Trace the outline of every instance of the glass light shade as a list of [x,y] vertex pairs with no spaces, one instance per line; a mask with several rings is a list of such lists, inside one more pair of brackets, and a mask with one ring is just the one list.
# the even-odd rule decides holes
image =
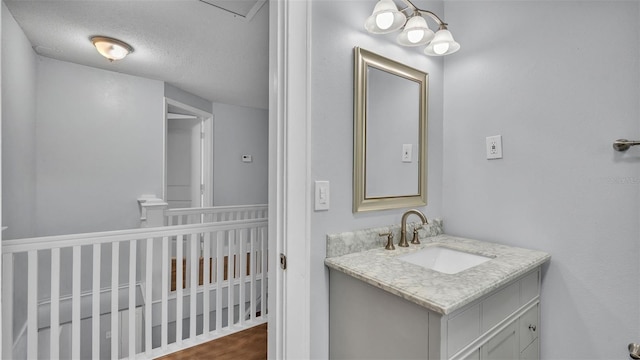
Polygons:
[[426,47],[424,51],[426,55],[435,56],[439,56],[448,55],[457,52],[460,48],[460,44],[456,42],[453,38],[452,34],[446,29],[442,29],[436,32],[434,37],[430,44]]
[[426,44],[434,38],[434,32],[428,28],[426,21],[422,16],[417,15],[410,18],[406,24],[403,31],[398,35],[397,40],[398,43],[404,46],[417,46]]
[[397,7],[393,1],[394,0],[380,0],[376,5],[372,14],[365,22],[365,28],[368,32],[376,34],[386,34],[400,29],[404,24],[406,20],[406,16],[402,12],[398,11]]
[[91,41],[96,48],[99,53],[110,61],[119,60],[123,59],[126,56],[133,51],[133,48],[128,44],[116,39],[105,37],[98,36],[93,38],[92,36]]

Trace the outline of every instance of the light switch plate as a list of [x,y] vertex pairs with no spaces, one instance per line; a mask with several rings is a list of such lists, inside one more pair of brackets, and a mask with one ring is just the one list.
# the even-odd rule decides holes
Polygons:
[[329,181],[315,181],[315,205],[314,209],[318,211],[321,210],[328,210],[330,205],[330,186]]
[[492,136],[486,137],[486,153],[487,159],[502,159],[502,140],[501,135]]

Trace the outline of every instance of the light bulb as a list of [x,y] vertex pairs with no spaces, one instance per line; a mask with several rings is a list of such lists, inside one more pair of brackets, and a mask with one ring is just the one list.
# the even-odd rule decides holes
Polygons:
[[436,54],[441,55],[446,53],[449,49],[449,43],[445,43],[434,44],[433,46],[433,50]]
[[376,34],[384,34],[392,32],[401,28],[405,23],[406,17],[403,13],[399,11],[393,0],[380,0],[376,5],[371,16],[368,17],[365,22],[365,28],[368,32]]
[[412,30],[408,31],[407,35],[407,39],[412,43],[417,43],[422,40],[422,39],[424,35],[424,30],[420,29],[415,29],[417,30]]
[[437,56],[448,55],[457,52],[460,48],[460,44],[455,41],[452,36],[450,32],[446,29],[440,29],[435,35],[435,36],[429,45],[424,50],[425,54],[431,56]]
[[427,24],[424,18],[418,14],[416,14],[407,21],[402,32],[398,36],[396,40],[400,45],[407,46],[420,46],[428,43],[434,38],[434,32],[428,28]]
[[121,59],[125,57],[128,53],[128,51],[122,47],[116,45],[112,45],[108,51],[109,54],[112,59]]
[[383,30],[390,28],[393,23],[394,19],[394,17],[392,13],[388,12],[383,12],[385,13],[378,14],[376,17],[376,23],[379,28]]
[[122,59],[126,56],[133,51],[133,48],[128,44],[116,39],[100,36],[95,36],[90,39],[96,48],[99,53],[110,61],[118,60]]

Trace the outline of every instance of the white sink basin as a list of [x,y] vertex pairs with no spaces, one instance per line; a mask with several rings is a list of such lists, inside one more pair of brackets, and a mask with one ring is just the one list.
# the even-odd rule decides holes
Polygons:
[[484,256],[465,252],[441,246],[433,246],[410,254],[399,256],[398,259],[407,262],[446,274],[454,274],[478,265],[483,263],[492,259],[491,257]]

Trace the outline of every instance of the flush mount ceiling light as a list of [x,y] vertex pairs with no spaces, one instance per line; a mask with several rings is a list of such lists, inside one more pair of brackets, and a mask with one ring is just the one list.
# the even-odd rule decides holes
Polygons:
[[[447,24],[443,21],[434,13],[430,11],[417,8],[410,0],[400,0],[407,6],[400,11],[393,0],[379,0],[375,7],[371,16],[366,19],[365,24],[365,29],[369,32],[375,34],[384,34],[403,29],[397,38],[397,42],[401,45],[406,46],[418,46],[428,44],[424,51],[426,55],[435,56],[448,55],[454,53],[460,49],[460,44],[455,41],[451,33],[447,28]],[[426,15],[437,23],[439,28],[437,32],[432,31],[428,26],[426,20],[422,15]]]
[[100,54],[112,62],[116,60],[121,60],[130,53],[133,52],[133,48],[128,44],[122,41],[113,38],[102,36],[95,36],[90,38],[92,43]]

